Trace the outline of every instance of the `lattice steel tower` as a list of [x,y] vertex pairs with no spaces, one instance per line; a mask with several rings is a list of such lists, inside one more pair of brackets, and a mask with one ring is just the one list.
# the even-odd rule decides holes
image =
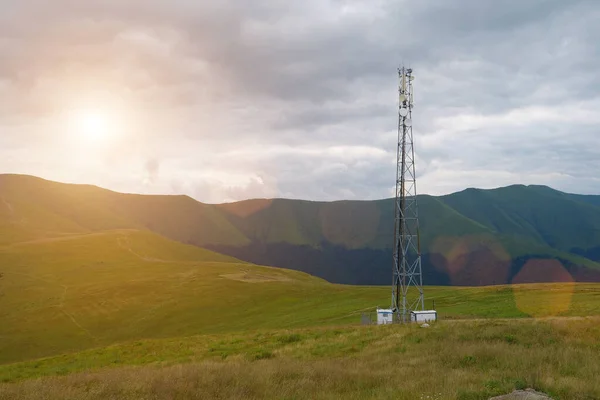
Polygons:
[[413,77],[411,68],[402,67],[398,69],[400,81],[399,88],[399,111],[397,161],[396,191],[395,206],[395,231],[394,235],[392,309],[400,322],[410,322],[410,311],[424,310],[424,302],[417,202],[414,150],[412,124],[413,92]]

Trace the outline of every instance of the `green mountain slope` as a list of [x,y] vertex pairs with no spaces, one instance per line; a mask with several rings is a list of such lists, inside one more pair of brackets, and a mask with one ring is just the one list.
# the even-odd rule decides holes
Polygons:
[[217,210],[212,206],[200,203],[187,196],[158,196],[124,195],[119,194],[112,199],[112,207],[121,215],[126,216],[135,224],[170,238],[181,242],[200,246],[213,243],[218,244],[227,243],[233,245],[243,245],[249,243],[248,239]]
[[114,229],[147,229],[181,242],[199,245],[214,243],[237,245],[242,245],[248,242],[247,238],[228,222],[214,207],[202,204],[186,196],[147,196],[123,194],[87,185],[71,185],[52,182],[29,176],[15,175],[0,175],[0,243],[10,243],[41,238]]
[[70,185],[47,181],[35,177],[14,175],[0,175],[0,196],[9,215],[9,222],[31,232],[32,237],[69,233],[78,233],[110,229],[117,229],[135,227],[134,222],[112,210],[111,201],[115,194],[110,191],[87,185]]
[[[394,203],[392,199],[373,201],[353,201],[315,202],[295,200],[274,199],[272,200],[253,200],[217,205],[218,209],[224,211],[231,223],[240,229],[252,242],[269,243],[286,243],[297,245],[318,246],[325,242],[351,249],[369,248],[382,249],[391,247],[390,231],[393,233]],[[419,201],[421,209],[427,211],[421,213],[421,224],[429,229],[423,232],[424,242],[432,242],[434,237],[442,235],[461,235],[491,233],[491,229],[460,214],[435,197],[429,196],[420,196]]]
[[291,314],[298,300],[308,296],[326,296],[336,292],[328,283],[300,272],[257,266],[203,249],[169,240],[152,233],[132,230],[118,230],[17,244],[0,247],[0,362],[36,357],[109,344],[134,338],[166,337],[264,327],[276,327],[274,320],[291,325],[302,321]]
[[596,207],[600,207],[600,196],[596,195],[585,195],[571,194],[567,194],[568,197],[576,201],[577,201],[590,204],[596,206]]
[[[218,205],[203,204],[185,196],[147,196],[117,193],[88,185],[65,185],[28,176],[0,175],[0,245],[47,238],[117,229],[148,230],[177,241],[206,248],[257,264],[278,266],[307,272],[332,282],[355,284],[388,284],[390,279],[394,200],[320,202],[279,199],[252,200]],[[441,197],[419,196],[419,213],[421,225],[421,244],[425,282],[446,285],[479,285],[509,283],[534,260],[543,260],[554,273],[537,272],[528,278],[541,281],[562,279],[561,267],[573,279],[581,281],[600,281],[600,196],[585,196],[563,193],[544,186],[514,185],[492,190],[471,189]]]
[[590,247],[600,244],[600,209],[590,204],[575,201],[572,197],[566,194],[546,187],[534,186],[520,186],[516,185],[492,190],[483,190],[471,189],[450,195],[442,197],[441,200],[462,214],[481,223],[495,232],[510,235],[527,236],[556,249],[568,251],[577,246]]
[[[511,282],[524,266],[529,267],[532,257],[549,265],[547,274],[537,273],[539,280],[554,280],[563,275],[556,263],[576,280],[593,281],[599,280],[600,241],[600,208],[594,206],[590,197],[583,201],[547,187],[517,185],[493,190],[471,189],[443,197],[419,196],[419,209],[425,281],[435,284],[481,285]],[[217,206],[228,214],[229,220],[251,240],[251,244],[244,246],[210,245],[212,249],[257,263],[280,266],[308,272],[334,282],[357,284],[385,284],[390,280],[394,203],[392,199],[375,201],[309,202],[277,200],[253,200]]]

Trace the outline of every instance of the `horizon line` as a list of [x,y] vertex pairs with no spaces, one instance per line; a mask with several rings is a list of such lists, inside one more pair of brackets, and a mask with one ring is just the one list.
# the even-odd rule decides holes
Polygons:
[[[115,190],[89,183],[68,182],[45,178],[40,176],[23,173],[19,173],[1,172],[0,178],[4,176],[25,177],[58,184],[80,186],[89,186],[119,194],[143,196],[159,196],[188,197],[200,203],[208,205],[219,205],[232,204],[249,201],[258,201],[281,200],[321,203],[350,202],[371,202],[393,200],[394,196],[372,199],[348,199],[326,200],[314,200],[298,198],[278,197],[253,197],[239,200],[225,201],[218,203],[204,202],[184,193],[177,194],[128,192]],[[567,192],[552,187],[548,185],[536,184],[526,184],[516,183],[503,186],[499,186],[491,188],[467,187],[463,189],[448,193],[439,195],[434,195],[426,193],[418,193],[417,196],[441,197],[449,196],[470,190],[489,191],[504,189],[515,187],[541,187],[565,194],[583,196],[600,196],[600,194],[586,194]]]

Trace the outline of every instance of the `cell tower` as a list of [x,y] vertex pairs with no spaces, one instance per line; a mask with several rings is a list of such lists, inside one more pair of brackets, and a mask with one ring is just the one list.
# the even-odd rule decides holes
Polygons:
[[393,259],[394,264],[393,271],[392,310],[400,322],[409,322],[411,311],[424,310],[424,298],[422,276],[416,185],[412,123],[413,93],[413,77],[411,68],[402,67],[398,69],[400,81],[399,88],[399,113],[397,159],[396,193],[395,202],[395,225]]

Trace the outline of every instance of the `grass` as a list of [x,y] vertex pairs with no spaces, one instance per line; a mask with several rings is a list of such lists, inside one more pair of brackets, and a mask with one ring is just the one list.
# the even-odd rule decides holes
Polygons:
[[[0,364],[16,362],[106,346],[132,340],[261,330],[343,325],[357,323],[362,312],[389,305],[389,287],[362,287],[334,285],[300,272],[251,265],[232,258],[165,239],[151,233],[127,230],[0,247]],[[550,284],[476,288],[430,287],[426,288],[427,306],[434,300],[441,318],[496,318],[600,315],[600,284]]]
[[[249,238],[311,245],[324,239],[354,248],[375,245],[384,234],[388,201],[323,203],[271,201],[215,207],[198,203],[187,197],[123,195],[88,186],[61,185],[24,177],[0,176],[0,399],[125,398],[283,398],[482,399],[531,386],[558,399],[599,399],[600,284],[546,284],[481,287],[426,287],[427,307],[434,301],[441,320],[428,329],[411,326],[366,327],[358,325],[362,313],[389,305],[390,288],[334,285],[300,272],[258,266],[182,243],[246,244]],[[503,246],[513,255],[535,248],[532,241],[552,240],[567,248],[575,238],[531,237],[531,221],[541,214],[550,232],[565,221],[529,205],[523,212],[489,194],[508,211],[502,214],[485,213],[484,218],[451,208],[451,198],[423,198],[424,206],[439,209],[437,217],[423,223],[453,237],[471,234],[480,239],[493,227],[513,234]],[[583,226],[595,226],[595,208],[585,205],[577,220]],[[175,242],[142,229],[147,229],[179,241]]]
[[0,399],[121,398],[125,399],[182,398],[331,398],[482,399],[530,385],[559,399],[594,399],[600,395],[598,352],[600,328],[600,317],[600,284],[538,284],[471,288],[426,287],[427,307],[434,302],[442,320],[428,329],[412,326],[360,327],[361,314],[389,304],[390,288],[334,285],[300,272],[252,265],[227,256],[175,242],[145,231],[120,230],[76,235],[0,247],[0,383]]
[[465,321],[441,321],[428,328],[413,326],[330,327],[198,336],[185,338],[135,341],[105,348],[22,363],[0,366],[0,399],[44,398],[49,399],[75,398],[90,399],[113,398],[130,399],[222,398],[347,399],[484,399],[528,386],[547,393],[557,399],[595,399],[600,397],[600,364],[597,359],[600,327],[598,318],[540,319]]

